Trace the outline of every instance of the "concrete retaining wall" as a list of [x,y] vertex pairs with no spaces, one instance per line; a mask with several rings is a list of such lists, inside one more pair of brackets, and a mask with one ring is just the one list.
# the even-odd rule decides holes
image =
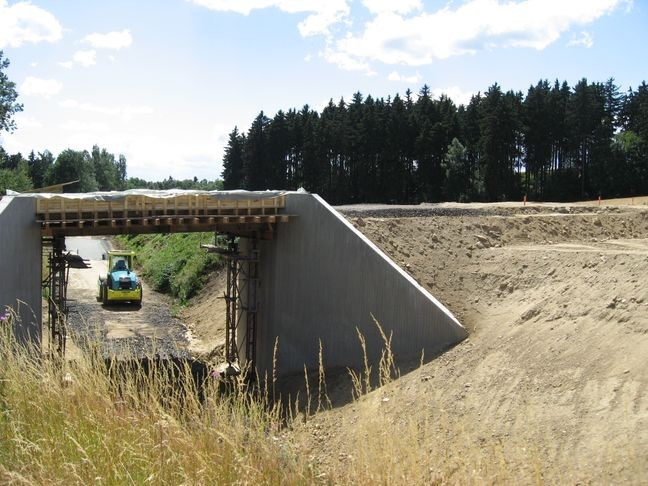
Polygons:
[[418,359],[423,349],[428,356],[467,337],[466,330],[447,309],[338,213],[315,194],[288,194],[285,213],[298,215],[290,223],[278,226],[275,240],[260,242],[260,278],[257,353],[257,369],[261,375],[271,371],[274,340],[279,336],[278,359],[278,373],[285,374],[302,371],[304,364],[310,369],[318,366],[319,339],[323,347],[325,367],[361,367],[363,358],[356,330],[356,326],[367,340],[368,358],[374,362],[379,360],[383,347],[381,337],[372,319],[372,313],[387,334],[393,332],[392,349],[397,359]]
[[41,336],[41,242],[40,231],[34,217],[36,210],[36,202],[35,198],[13,197],[3,197],[0,204],[0,310],[4,310],[5,306],[9,306],[19,313],[19,318],[14,324],[14,331],[18,340],[22,342],[33,341],[40,344]]

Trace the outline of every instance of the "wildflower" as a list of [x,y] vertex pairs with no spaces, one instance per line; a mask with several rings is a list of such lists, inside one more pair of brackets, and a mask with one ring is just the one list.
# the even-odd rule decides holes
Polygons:
[[213,370],[210,374],[211,377],[216,379],[220,378],[220,374],[222,374],[217,370]]

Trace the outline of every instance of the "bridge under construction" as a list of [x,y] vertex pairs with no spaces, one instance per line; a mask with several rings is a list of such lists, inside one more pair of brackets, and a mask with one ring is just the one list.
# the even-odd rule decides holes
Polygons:
[[[10,306],[20,313],[14,324],[16,335],[23,341],[41,342],[42,329],[47,329],[52,352],[65,353],[67,307],[66,294],[68,260],[63,239],[68,236],[187,232],[202,231],[226,236],[227,246],[210,246],[207,250],[221,253],[226,263],[228,280],[224,297],[227,303],[226,357],[228,364],[251,365],[262,376],[272,369],[275,342],[279,343],[275,358],[281,375],[318,367],[320,342],[326,367],[360,367],[363,358],[357,343],[357,329],[365,336],[369,360],[379,360],[382,352],[382,339],[373,321],[374,316],[387,334],[392,333],[392,349],[397,359],[417,358],[423,350],[427,356],[463,339],[467,332],[450,312],[411,277],[318,196],[301,192],[263,191],[134,191],[79,194],[23,194],[5,197],[0,202],[0,272],[7,277],[0,288],[0,306]],[[44,282],[41,276],[43,250],[48,254],[49,271]],[[42,285],[47,287],[47,317],[41,317]]]

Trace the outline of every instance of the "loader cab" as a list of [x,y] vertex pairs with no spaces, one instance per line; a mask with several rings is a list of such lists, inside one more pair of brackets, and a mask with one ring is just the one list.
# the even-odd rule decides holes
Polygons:
[[133,255],[127,254],[110,254],[109,263],[109,268],[111,272],[120,271],[131,271],[133,268]]

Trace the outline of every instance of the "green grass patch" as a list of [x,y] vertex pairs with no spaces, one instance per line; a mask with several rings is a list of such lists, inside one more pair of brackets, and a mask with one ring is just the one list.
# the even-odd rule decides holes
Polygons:
[[213,233],[178,233],[174,234],[138,235],[117,236],[116,240],[119,247],[134,250],[137,254],[137,259],[142,275],[146,280],[156,291],[168,293],[184,302],[194,296],[205,284],[211,272],[220,267],[222,261],[218,255],[211,254],[200,248],[200,243],[213,243]]

